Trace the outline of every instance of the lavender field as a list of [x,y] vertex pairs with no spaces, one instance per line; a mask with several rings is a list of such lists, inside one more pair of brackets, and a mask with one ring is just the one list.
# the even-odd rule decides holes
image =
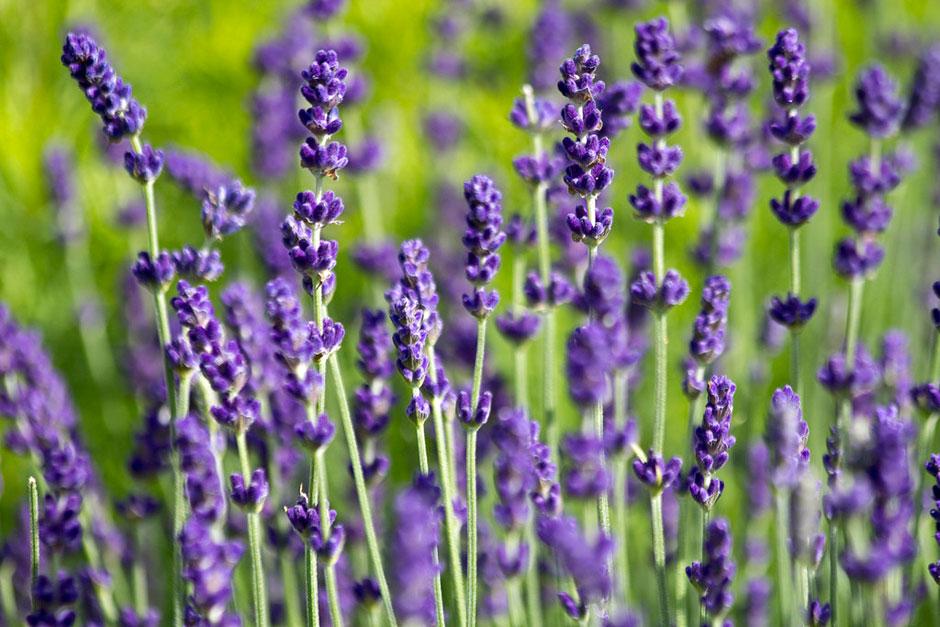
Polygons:
[[119,627],[381,625],[821,626],[940,625],[940,9],[935,0],[494,0],[92,1],[0,2],[0,528],[0,625]]

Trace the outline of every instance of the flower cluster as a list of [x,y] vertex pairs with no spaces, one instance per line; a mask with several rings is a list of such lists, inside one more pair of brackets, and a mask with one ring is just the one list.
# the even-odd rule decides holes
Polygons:
[[835,246],[833,265],[838,275],[851,280],[863,280],[872,275],[884,259],[884,249],[874,238],[887,229],[894,210],[886,203],[885,196],[900,183],[904,168],[897,154],[881,155],[881,142],[897,132],[903,113],[903,106],[897,94],[898,86],[879,64],[864,69],[856,83],[855,93],[858,110],[850,116],[850,120],[870,137],[872,148],[870,155],[861,157],[850,164],[850,178],[855,191],[855,197],[842,203],[842,218],[855,233],[855,237],[841,239]]
[[734,446],[736,439],[730,432],[733,410],[733,398],[737,386],[727,377],[715,375],[709,380],[707,388],[707,402],[701,424],[694,429],[692,439],[696,465],[691,470],[688,477],[689,492],[693,499],[707,511],[711,509],[722,493],[725,483],[712,475],[727,463],[730,449]]
[[85,33],[68,33],[62,49],[61,61],[80,88],[96,114],[101,118],[105,135],[114,143],[123,139],[137,136],[142,129],[147,116],[147,110],[132,95],[131,86],[125,83],[108,61],[106,53],[91,36]]
[[486,286],[492,281],[500,267],[501,261],[499,250],[506,239],[506,234],[502,229],[502,195],[491,179],[483,175],[477,175],[464,183],[464,197],[467,203],[466,228],[462,242],[467,251],[465,266],[466,277],[473,287],[472,294],[463,294],[463,307],[472,315],[479,319],[485,319],[492,313],[499,301],[499,296],[496,290],[487,291]]
[[715,275],[706,279],[702,290],[701,309],[693,324],[693,333],[689,343],[689,357],[684,361],[685,377],[683,383],[683,391],[691,398],[697,398],[705,388],[704,373],[705,367],[717,360],[725,350],[728,308],[730,299],[731,284],[729,280],[721,275]]
[[732,537],[729,523],[726,519],[718,518],[709,523],[705,533],[702,549],[704,559],[700,562],[696,561],[685,569],[688,579],[700,594],[700,602],[706,614],[714,624],[721,624],[734,599],[730,588],[736,571],[736,567],[732,557]]

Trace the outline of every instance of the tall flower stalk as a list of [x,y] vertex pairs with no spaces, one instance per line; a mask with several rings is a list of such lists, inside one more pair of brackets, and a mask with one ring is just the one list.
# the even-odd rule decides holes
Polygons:
[[[399,351],[397,363],[399,371],[412,388],[412,399],[408,406],[408,414],[416,423],[426,421],[428,410],[432,416],[438,461],[438,469],[444,501],[444,518],[450,567],[459,624],[466,624],[466,592],[460,556],[460,525],[454,510],[458,501],[456,484],[450,470],[454,464],[454,452],[445,434],[443,403],[452,393],[444,369],[437,361],[435,346],[443,331],[443,322],[437,310],[439,298],[434,277],[429,268],[430,252],[420,239],[403,241],[397,254],[402,277],[384,294],[391,310],[391,318],[397,329],[392,339]],[[431,397],[430,407],[424,399],[422,387]],[[417,428],[419,438],[423,437],[423,424]],[[426,468],[421,471],[430,480],[432,476]]]
[[477,319],[477,336],[471,393],[461,392],[457,408],[458,416],[467,431],[466,452],[468,549],[467,554],[467,622],[473,627],[477,618],[478,507],[477,496],[477,433],[489,417],[493,394],[481,390],[482,386],[487,320],[499,302],[499,293],[495,290],[487,290],[487,286],[493,279],[500,266],[499,250],[507,236],[502,230],[502,195],[491,179],[478,174],[464,184],[464,197],[468,206],[463,243],[467,250],[465,274],[472,287],[472,293],[463,295],[463,307]]
[[[849,291],[843,347],[844,364],[851,378],[857,382],[861,374],[858,370],[860,325],[865,284],[881,264],[885,250],[876,240],[877,235],[887,230],[893,211],[885,201],[885,195],[900,183],[901,171],[892,154],[887,159],[882,155],[883,141],[897,133],[903,113],[903,105],[897,94],[897,85],[880,65],[875,65],[863,70],[855,87],[857,110],[849,116],[851,122],[863,130],[870,138],[869,154],[851,163],[849,169],[856,196],[842,205],[843,220],[857,233],[855,238],[844,238],[836,244],[833,260],[835,272],[849,282]],[[846,393],[839,401],[834,429],[835,460],[841,459],[838,448],[844,439],[852,417],[852,396]],[[838,568],[835,556],[838,552],[839,532],[835,532],[830,548],[830,591],[833,616],[838,617]],[[829,471],[837,475],[838,465]]]
[[[61,60],[103,122],[103,132],[110,142],[118,142],[127,138],[132,149],[125,157],[129,164],[142,161],[151,164],[146,176],[138,178],[143,187],[146,206],[148,238],[148,258],[156,264],[164,253],[160,250],[154,190],[154,182],[162,166],[162,155],[143,145],[140,137],[148,112],[132,95],[131,86],[125,83],[112,67],[105,52],[92,37],[82,33],[68,33],[64,44]],[[162,276],[152,284],[153,304],[160,345],[165,347],[171,339],[165,292],[168,282],[167,264],[163,264]],[[175,450],[173,456],[174,496],[173,531],[175,538],[181,530],[184,517],[183,482]],[[182,625],[182,582],[177,548],[174,569],[174,625]],[[164,359],[164,378],[167,406],[175,411],[177,392],[169,359]],[[174,423],[183,416],[174,415],[171,423],[171,438]]]
[[[773,95],[775,103],[782,110],[782,118],[771,123],[770,131],[774,138],[790,146],[790,152],[774,156],[773,165],[776,176],[786,188],[781,198],[771,200],[770,207],[777,219],[789,229],[790,284],[786,301],[775,299],[771,311],[774,320],[790,328],[791,352],[791,382],[798,394],[802,392],[800,366],[799,333],[815,308],[815,299],[810,299],[805,303],[801,302],[800,230],[817,211],[820,204],[813,197],[801,195],[801,186],[812,180],[816,173],[812,153],[801,148],[815,130],[816,122],[814,115],[800,116],[800,109],[809,99],[809,78],[810,68],[806,58],[805,48],[794,29],[786,29],[778,34],[775,44],[768,50],[769,66],[773,81]],[[802,308],[808,311],[808,315],[794,314]]]
[[[639,143],[637,150],[639,166],[653,178],[653,189],[640,185],[630,199],[638,217],[652,224],[653,272],[644,273],[631,288],[634,298],[650,307],[654,314],[654,350],[655,373],[653,440],[649,461],[661,463],[665,432],[667,388],[667,329],[666,316],[669,308],[683,302],[689,288],[675,270],[665,271],[664,231],[667,220],[682,214],[686,200],[675,182],[665,182],[679,167],[683,156],[681,148],[666,144],[666,138],[678,128],[681,119],[673,101],[664,99],[663,92],[677,82],[683,73],[667,19],[661,17],[636,25],[634,46],[636,60],[631,67],[635,76],[654,92],[654,103],[640,105],[639,124],[652,143]],[[665,554],[662,515],[662,481],[658,479],[659,488],[651,491],[651,502],[654,560],[658,580],[661,621],[668,625],[671,615],[666,587]]]
[[[326,314],[326,308],[335,288],[335,267],[339,243],[321,238],[324,226],[336,223],[344,208],[341,198],[323,187],[325,179],[335,179],[348,162],[346,146],[330,138],[343,127],[338,109],[346,92],[347,70],[339,65],[339,59],[335,50],[319,50],[309,67],[302,74],[301,93],[310,106],[299,111],[300,121],[311,134],[300,148],[300,163],[314,176],[315,190],[298,193],[293,215],[287,218],[282,226],[283,240],[295,269],[303,275],[304,288],[313,297],[315,331],[321,345],[313,357],[325,388],[327,365],[339,403],[342,423],[372,566],[375,571],[388,621],[392,624],[396,623],[371,511],[371,507],[347,396],[337,358],[337,352],[344,333],[342,325],[331,320]],[[320,507],[325,512],[326,483],[320,472]],[[318,397],[317,410],[322,414],[325,407],[325,392]],[[329,527],[324,525],[324,538],[328,541]]]

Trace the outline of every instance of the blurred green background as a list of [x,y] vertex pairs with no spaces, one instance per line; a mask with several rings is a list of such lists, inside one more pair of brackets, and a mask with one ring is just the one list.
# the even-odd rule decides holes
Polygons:
[[[149,113],[144,136],[157,147],[170,144],[202,151],[250,184],[250,95],[260,80],[250,61],[256,44],[277,33],[296,2],[184,0],[89,2],[0,0],[0,298],[23,324],[41,329],[53,360],[71,386],[88,445],[107,484],[120,494],[129,488],[124,459],[140,417],[122,380],[111,381],[100,391],[89,372],[79,336],[68,274],[44,177],[41,152],[52,142],[75,148],[79,204],[87,226],[87,246],[94,284],[103,301],[108,337],[117,358],[124,335],[119,279],[145,236],[116,226],[117,210],[140,193],[119,168],[105,162],[97,145],[98,121],[58,60],[65,31],[76,25],[90,26]],[[511,159],[529,148],[529,138],[509,125],[506,115],[527,76],[526,45],[538,3],[530,1],[468,3],[462,15],[467,27],[460,44],[472,70],[466,82],[445,85],[425,72],[432,33],[429,23],[443,6],[431,0],[352,0],[333,28],[358,33],[367,48],[361,66],[374,85],[360,116],[386,142],[386,163],[373,180],[384,224],[396,239],[441,232],[432,193],[434,179],[442,174],[456,185],[476,172],[490,173],[503,188],[507,211],[529,212],[528,192],[512,171]],[[804,334],[805,407],[817,470],[834,405],[812,378],[823,358],[838,347],[843,333],[847,289],[830,268],[833,243],[844,233],[838,205],[848,193],[847,162],[867,150],[866,137],[848,123],[854,77],[863,64],[880,58],[906,89],[916,57],[888,49],[895,32],[925,40],[936,34],[940,16],[936,0],[834,0],[812,3],[822,19],[810,44],[835,50],[840,64],[834,80],[815,87],[807,109],[818,116],[819,128],[811,143],[820,172],[806,191],[821,200],[821,211],[803,232],[804,292],[819,298],[821,309]],[[924,377],[928,355],[928,317],[922,294],[940,275],[936,207],[931,201],[937,170],[929,150],[938,135],[935,125],[901,141],[917,154],[918,168],[891,197],[896,213],[885,239],[888,257],[865,293],[861,338],[874,349],[887,328],[901,328],[910,335],[916,378]],[[749,222],[747,253],[732,269],[731,348],[723,367],[738,384],[737,422],[761,421],[772,387],[785,383],[788,357],[760,354],[754,344],[766,298],[787,288],[787,234],[766,208],[780,184],[763,175]],[[633,246],[649,243],[650,227],[632,219],[627,196],[642,179],[634,162],[639,130],[631,127],[614,140],[611,159],[617,174],[607,199],[617,212],[614,233],[604,250],[626,264]],[[667,261],[692,282],[693,296],[670,317],[670,364],[684,355],[702,277],[686,254],[698,232],[702,207],[692,200],[685,217],[667,227]],[[629,79],[634,21],[657,13],[681,14],[681,3],[653,2],[639,12],[594,8],[605,79]],[[198,203],[162,179],[157,185],[161,243],[168,248],[201,241]],[[466,122],[466,140],[442,164],[428,148],[421,130],[421,113],[444,104]],[[700,97],[683,94],[677,99],[686,123],[676,139],[687,152],[681,172],[713,167],[715,155],[698,123],[704,110]],[[355,332],[354,314],[373,293],[345,255],[339,264],[337,295],[331,312]],[[222,284],[236,277],[264,278],[246,231],[222,248],[228,270]],[[671,368],[667,452],[684,452],[687,404],[680,392],[678,368]],[[363,228],[351,177],[343,177],[335,187],[347,198],[347,222],[332,233],[346,251]],[[20,501],[21,462],[5,458],[0,510],[7,512]],[[777,3],[767,2],[758,29],[766,44],[782,23]],[[741,475],[728,477],[729,488],[720,508],[733,519],[741,504]],[[752,100],[756,109],[767,99],[768,82],[763,51],[752,59],[759,85]],[[648,438],[651,389],[646,383],[636,392],[634,410]],[[286,214],[294,193],[307,185],[299,170],[276,190]],[[490,355],[510,375],[511,353],[494,332]],[[393,451],[410,461],[413,435],[393,432]],[[748,387],[749,371],[760,362],[772,368],[770,382]],[[534,349],[530,370],[534,386],[540,378]],[[352,364],[354,344],[347,340],[342,359]],[[571,427],[581,420],[568,408],[562,419]],[[507,295],[510,263],[505,264],[500,281]],[[411,475],[408,462],[396,466],[398,479]],[[595,3],[572,1],[565,6],[588,8]],[[563,326],[565,334],[576,321],[572,315]]]

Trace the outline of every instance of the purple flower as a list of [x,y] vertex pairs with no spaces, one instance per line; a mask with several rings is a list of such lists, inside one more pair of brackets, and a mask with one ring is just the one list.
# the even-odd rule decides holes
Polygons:
[[778,324],[793,329],[799,329],[811,319],[816,309],[817,303],[816,298],[809,298],[804,302],[798,296],[788,293],[786,299],[782,300],[776,296],[772,297],[768,313],[771,319]]
[[593,100],[603,92],[605,85],[602,81],[597,81],[595,75],[600,63],[599,57],[593,53],[589,44],[584,44],[575,51],[571,58],[565,59],[559,69],[561,77],[557,84],[559,92],[573,103],[582,105]]
[[675,217],[683,216],[687,199],[681,192],[676,182],[670,182],[663,187],[662,198],[658,199],[652,190],[643,185],[638,185],[636,193],[629,196],[630,203],[634,207],[636,217],[650,223],[658,221],[667,221]]
[[884,232],[887,228],[893,215],[893,210],[880,195],[866,196],[860,195],[855,198],[842,203],[842,215],[845,222],[860,235],[869,236]]
[[639,274],[636,280],[630,286],[631,303],[658,311],[665,311],[684,302],[689,292],[688,283],[679,275],[678,271],[671,269],[666,272],[661,285],[657,288],[655,276],[651,271],[646,271]]
[[727,462],[730,450],[737,440],[730,433],[733,408],[733,398],[736,387],[732,381],[723,376],[716,375],[709,380],[707,388],[707,401],[701,425],[697,426],[693,432],[692,445],[696,460],[697,466],[693,467],[689,476],[689,490],[692,498],[707,510],[711,508],[720,496],[723,489],[723,482],[712,477],[712,473],[723,467]]
[[686,574],[690,582],[700,593],[700,602],[706,613],[714,623],[719,623],[731,607],[734,597],[730,588],[736,569],[732,556],[732,537],[728,520],[721,518],[717,518],[709,523],[705,531],[702,550],[703,562],[694,562],[686,568]]
[[328,190],[321,194],[319,198],[311,191],[306,191],[298,193],[293,206],[295,216],[313,228],[321,228],[330,224],[337,224],[344,211],[344,205],[342,199],[332,191]]
[[401,375],[411,387],[417,389],[423,384],[427,372],[428,358],[425,352],[425,347],[428,336],[428,312],[426,308],[409,296],[404,296],[390,305],[389,317],[395,328],[392,340],[398,354],[396,364]]
[[898,87],[896,83],[888,74],[883,66],[876,64],[865,68],[860,75],[854,89],[858,109],[849,116],[850,121],[875,139],[881,139],[893,135],[898,129],[903,113],[904,106],[897,95]]
[[769,66],[773,81],[773,89],[774,99],[780,107],[789,110],[800,107],[807,101],[809,94],[809,83],[810,66],[806,58],[804,45],[799,40],[799,35],[795,29],[790,28],[779,32],[775,44],[768,50]]
[[541,9],[535,18],[529,34],[527,54],[529,65],[529,79],[536,90],[546,90],[555,86],[557,77],[557,61],[569,48],[574,32],[572,16],[561,7],[559,0],[549,0],[541,5]]
[[394,507],[396,518],[394,541],[397,556],[393,567],[396,585],[393,599],[398,617],[405,621],[413,621],[423,624],[433,624],[435,620],[434,579],[441,569],[436,557],[436,552],[441,534],[443,511],[439,505],[440,491],[432,475],[417,475],[412,484],[403,490],[396,497]]
[[940,105],[940,47],[935,44],[927,48],[920,57],[916,71],[911,81],[906,109],[902,123],[902,129],[908,131],[923,127],[936,118],[938,109]]
[[645,460],[637,458],[633,462],[633,470],[638,480],[644,484],[655,494],[662,492],[680,478],[682,460],[678,457],[671,458],[668,462],[664,462],[663,457],[649,449]]
[[222,185],[213,190],[206,190],[206,194],[202,204],[202,222],[207,239],[221,239],[238,231],[244,226],[254,206],[255,195],[253,190],[246,188],[237,180],[229,186]]
[[224,270],[220,253],[216,250],[198,250],[190,246],[184,246],[181,250],[169,252],[177,275],[181,278],[197,282],[217,280],[222,274]]
[[127,172],[132,178],[141,184],[147,184],[157,179],[162,171],[164,160],[164,154],[162,150],[155,150],[150,144],[144,144],[140,153],[129,151],[124,154],[124,165]]
[[669,28],[669,23],[663,16],[635,26],[635,37],[634,48],[637,60],[631,64],[632,73],[649,88],[658,91],[662,91],[676,83],[682,75],[682,68],[679,64],[679,55]]
[[524,311],[518,312],[508,312],[497,317],[496,320],[496,325],[499,331],[509,342],[518,347],[520,347],[533,338],[538,331],[541,320],[537,315]]
[[562,484],[566,493],[571,497],[577,499],[592,499],[609,491],[612,485],[612,478],[606,467],[605,448],[605,443],[591,435],[569,434],[563,440],[561,450],[566,463],[562,476]]
[[[588,540],[583,534],[574,518],[541,516],[538,520],[536,526],[537,535],[555,556],[560,565],[571,578],[576,589],[580,604],[584,606],[609,598],[612,588],[612,576],[608,569],[600,565],[609,563],[614,547],[614,541],[603,533],[592,542]],[[563,600],[563,605],[571,605],[569,597],[569,604]]]
[[248,484],[246,484],[245,479],[240,473],[234,473],[230,476],[231,488],[231,499],[234,504],[246,512],[259,513],[269,493],[269,487],[264,469],[258,468],[253,471]]
[[788,385],[773,392],[770,409],[766,422],[765,441],[770,454],[771,480],[776,487],[794,487],[809,463],[809,451],[806,445],[809,429],[803,418],[800,398]]
[[609,401],[611,393],[609,375],[613,367],[607,333],[600,323],[594,322],[578,328],[573,331],[567,342],[567,355],[565,371],[568,382],[569,391],[575,403],[584,409]]
[[833,259],[833,265],[837,274],[846,279],[868,278],[878,268],[884,257],[884,250],[878,243],[871,240],[857,240],[850,238],[844,238],[837,243]]
[[533,98],[531,115],[524,98],[518,98],[513,101],[513,106],[509,114],[509,119],[512,124],[521,130],[532,132],[544,132],[550,130],[558,118],[559,113],[558,106],[547,99],[539,98]]
[[173,261],[169,253],[162,251],[154,258],[147,252],[143,251],[138,254],[137,259],[132,267],[132,272],[138,283],[149,290],[155,292],[164,291],[173,279],[175,272]]
[[818,480],[809,472],[802,475],[790,493],[789,514],[789,549],[794,560],[801,562],[813,569],[817,568],[822,557],[825,545],[825,535],[819,531],[819,525],[822,513],[819,506],[820,500],[820,486]]
[[130,136],[137,136],[142,129],[148,112],[132,96],[131,87],[125,83],[110,64],[104,51],[93,38],[84,33],[68,33],[62,50],[61,61],[78,85],[91,105],[93,111],[102,119],[104,133],[113,143]]
[[218,624],[229,624],[238,618],[228,612],[227,607],[232,595],[232,579],[234,570],[243,552],[243,546],[235,541],[216,540],[209,525],[198,518],[192,517],[185,525],[178,539],[183,562],[183,576],[189,582],[191,593],[187,598],[186,615],[186,623],[197,624],[210,619]]
[[703,366],[712,363],[723,353],[725,346],[725,337],[731,286],[727,278],[719,274],[708,278],[703,286],[701,303],[702,307],[693,324],[693,334],[689,345],[690,355],[698,364]]
[[548,287],[544,286],[539,275],[533,271],[527,275],[523,288],[527,304],[531,308],[538,310],[561,305],[571,301],[576,294],[575,289],[562,274],[553,271],[550,276],[550,281]]
[[462,389],[458,394],[457,399],[457,418],[465,428],[473,430],[482,427],[489,419],[492,407],[493,399],[492,393],[488,390],[481,393],[475,408],[472,405],[472,400],[469,393]]
[[474,287],[474,293],[470,295],[464,294],[463,299],[464,306],[467,311],[478,318],[486,318],[494,309],[498,300],[497,291],[486,291],[485,286],[492,281],[500,266],[499,249],[506,240],[506,234],[502,230],[502,196],[491,179],[478,174],[464,184],[464,197],[467,203],[466,223],[467,227],[462,240],[467,252],[465,267],[466,277]]

